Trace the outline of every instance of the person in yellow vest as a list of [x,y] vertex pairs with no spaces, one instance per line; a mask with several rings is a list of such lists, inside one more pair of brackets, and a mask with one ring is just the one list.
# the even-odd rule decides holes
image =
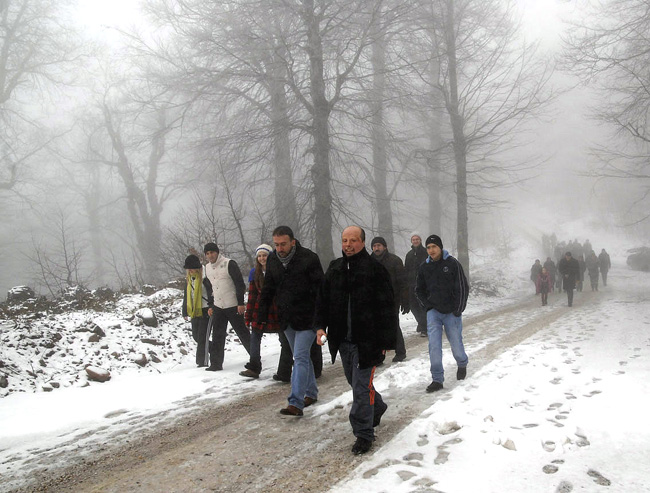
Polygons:
[[205,371],[221,371],[223,367],[227,325],[229,321],[246,350],[250,355],[250,334],[245,325],[244,319],[245,307],[244,298],[246,287],[240,269],[235,261],[220,255],[218,246],[214,243],[207,243],[203,249],[208,262],[205,266],[205,277],[211,282],[213,299],[213,306],[209,308],[208,313],[211,317],[211,325],[212,341],[209,348],[210,365]]

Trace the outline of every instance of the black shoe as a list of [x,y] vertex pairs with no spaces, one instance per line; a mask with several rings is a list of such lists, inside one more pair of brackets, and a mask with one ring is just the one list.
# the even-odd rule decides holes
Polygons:
[[433,381],[432,382],[426,389],[426,391],[430,393],[433,392],[443,389],[443,384],[439,382]]
[[291,382],[290,381],[290,377],[289,379],[284,378],[277,374],[275,374],[272,376],[273,380],[282,382],[287,383]]
[[422,332],[420,333],[420,337],[428,337],[427,334],[428,333]]
[[219,371],[223,370],[222,366],[219,366],[211,365],[204,370],[209,371]]
[[392,360],[393,363],[401,362],[405,360],[406,359],[406,355],[395,355]]
[[380,425],[381,419],[383,415],[386,411],[387,410],[387,406],[380,412],[375,414],[373,418],[373,427],[376,427]]
[[360,455],[368,452],[372,446],[372,442],[368,440],[358,437],[356,441],[351,450],[354,455]]
[[466,376],[467,372],[467,371],[466,367],[459,367],[457,370],[457,380],[464,380]]

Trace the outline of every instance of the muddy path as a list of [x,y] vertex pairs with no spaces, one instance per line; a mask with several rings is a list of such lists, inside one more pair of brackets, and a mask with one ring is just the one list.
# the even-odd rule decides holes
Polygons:
[[[319,382],[319,401],[300,418],[281,416],[278,411],[285,406],[289,387],[279,383],[222,405],[204,404],[180,418],[169,419],[164,413],[148,418],[149,423],[127,436],[105,435],[90,454],[79,455],[69,448],[59,454],[54,451],[34,457],[29,485],[13,491],[28,492],[92,492],[165,491],[169,492],[298,491],[314,492],[325,491],[364,460],[363,456],[354,457],[349,450],[354,441],[347,418],[350,398],[344,397],[349,388],[338,363],[326,366]],[[555,321],[568,311],[565,295],[549,296],[549,306],[541,309],[538,297],[488,313],[464,319],[464,337],[470,360],[468,377],[501,354]],[[443,391],[429,394],[424,391],[429,379],[408,386],[392,385],[384,392],[389,409],[377,430],[377,438],[372,451],[379,449],[444,394],[464,382],[458,382],[449,367]],[[421,359],[428,365],[427,339],[412,333],[412,328],[406,335],[408,360]],[[388,362],[378,369],[378,377],[396,365]],[[580,295],[580,304],[588,304],[592,299],[591,292]],[[445,340],[444,351],[450,352]]]

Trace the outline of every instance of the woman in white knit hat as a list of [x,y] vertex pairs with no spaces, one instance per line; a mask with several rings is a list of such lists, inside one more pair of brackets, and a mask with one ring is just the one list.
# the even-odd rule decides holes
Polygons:
[[256,248],[256,258],[255,267],[249,276],[249,291],[245,314],[245,322],[251,331],[250,358],[249,362],[245,366],[245,370],[239,373],[242,376],[253,378],[258,378],[262,370],[261,359],[261,341],[264,333],[275,332],[279,332],[280,327],[279,325],[276,305],[274,303],[270,308],[267,323],[263,325],[258,323],[259,297],[263,286],[267,260],[268,256],[273,250],[271,246],[267,244],[262,244]]

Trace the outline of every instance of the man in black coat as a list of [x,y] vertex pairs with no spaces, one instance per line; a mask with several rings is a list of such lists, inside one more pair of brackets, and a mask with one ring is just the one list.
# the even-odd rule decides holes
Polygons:
[[280,411],[282,415],[302,416],[304,408],[316,402],[318,394],[313,364],[310,358],[310,349],[316,337],[314,326],[314,315],[316,300],[323,278],[323,271],[318,256],[310,250],[301,246],[294,237],[293,232],[288,226],[278,226],[273,233],[274,252],[268,256],[265,280],[260,296],[259,321],[263,324],[268,318],[268,311],[273,299],[276,304],[281,328],[289,343],[293,354],[294,366],[291,378],[291,392],[288,398],[288,406]]
[[353,403],[349,417],[356,440],[351,450],[355,455],[362,454],[370,450],[374,437],[374,427],[378,426],[387,406],[373,384],[375,367],[384,360],[386,350],[395,348],[397,314],[394,309],[395,302],[389,275],[386,269],[369,255],[365,248],[365,231],[357,226],[349,226],[342,233],[342,257],[331,262],[327,271],[318,300],[316,312],[317,341],[322,344],[322,337],[327,335],[332,361],[340,354],[345,376],[353,390]]
[[468,361],[468,357],[465,351],[462,336],[462,314],[466,307],[469,291],[469,285],[460,262],[443,249],[443,245],[440,237],[436,235],[430,235],[425,242],[428,258],[419,268],[416,291],[418,298],[427,311],[430,367],[433,382],[426,388],[426,392],[434,392],[443,388],[444,372],[442,361],[442,335],[443,327],[451,348],[453,356],[458,366],[456,375],[458,380],[463,380],[466,376]]
[[371,256],[386,268],[389,274],[394,295],[395,305],[395,312],[397,316],[396,344],[395,355],[392,362],[400,362],[406,360],[406,350],[403,335],[399,323],[399,312],[401,307],[403,315],[410,311],[409,305],[408,288],[406,281],[406,273],[401,259],[388,251],[386,242],[383,237],[374,237],[371,243],[372,252]]
[[568,306],[571,307],[573,302],[573,292],[576,286],[576,283],[580,281],[580,277],[581,275],[579,262],[573,257],[571,252],[566,252],[565,257],[558,263],[558,270],[563,279],[563,289],[567,292],[568,302]]
[[417,322],[417,331],[422,337],[426,337],[427,333],[427,318],[426,311],[423,306],[419,302],[415,293],[417,275],[419,266],[425,261],[428,255],[426,250],[422,244],[422,239],[419,234],[415,233],[411,235],[411,249],[406,255],[404,263],[406,273],[406,277],[409,291],[409,306]]
[[599,261],[600,272],[602,276],[604,286],[607,286],[607,276],[608,272],[611,267],[611,260],[609,255],[603,247],[601,252],[598,257]]

